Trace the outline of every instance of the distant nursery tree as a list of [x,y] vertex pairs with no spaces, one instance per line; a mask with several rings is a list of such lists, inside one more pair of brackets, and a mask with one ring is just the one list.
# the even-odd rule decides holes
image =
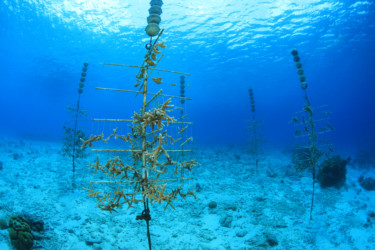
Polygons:
[[63,128],[63,138],[62,155],[68,157],[73,157],[73,155],[75,159],[82,158],[86,157],[86,148],[82,149],[81,147],[81,143],[80,138],[82,138],[85,140],[88,138],[82,130],[76,130],[76,131],[72,128],[68,127],[64,125]]
[[[298,113],[298,117],[293,117],[292,121],[299,128],[295,130],[295,137],[304,137],[308,139],[305,142],[297,146],[293,158],[293,162],[297,170],[304,171],[308,169],[312,170],[312,192],[310,212],[310,221],[312,218],[312,214],[314,202],[316,175],[322,161],[322,156],[328,157],[328,154],[333,151],[329,144],[324,145],[328,147],[328,151],[324,152],[322,149],[323,144],[318,141],[318,135],[329,132],[334,128],[327,122],[330,112],[323,112],[320,114],[315,111],[320,108],[312,108],[308,95],[306,90],[308,86],[302,65],[296,49],[292,49],[291,54],[293,55],[295,64],[297,69],[297,74],[299,75],[300,85],[303,91],[305,103],[304,104],[303,111]],[[322,126],[322,122],[326,122]]]
[[67,107],[69,114],[70,112],[75,119],[74,122],[74,128],[66,127],[68,126],[63,126],[63,138],[62,155],[65,156],[72,157],[72,174],[73,172],[72,181],[72,187],[75,188],[75,159],[82,158],[86,156],[85,152],[85,148],[81,149],[81,137],[83,140],[87,140],[85,133],[81,130],[77,130],[78,118],[80,117],[84,117],[88,115],[80,109],[80,97],[83,92],[83,90],[88,64],[86,61],[82,69],[79,85],[78,92],[78,98],[77,103],[75,107]]
[[250,140],[249,151],[250,154],[254,160],[256,174],[258,174],[258,169],[260,158],[260,156],[262,152],[262,146],[265,141],[261,132],[262,128],[262,121],[257,119],[256,120],[255,112],[256,108],[255,107],[255,103],[253,89],[249,87],[249,95],[251,106],[251,110],[252,116],[250,121],[249,124]]

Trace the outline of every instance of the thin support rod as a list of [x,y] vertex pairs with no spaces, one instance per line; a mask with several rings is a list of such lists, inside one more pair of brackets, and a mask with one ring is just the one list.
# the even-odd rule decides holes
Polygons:
[[166,150],[164,151],[171,152],[191,152],[194,150]]
[[153,132],[147,133],[146,132],[146,136],[148,136],[162,131],[163,130],[161,127],[160,129],[152,131]]
[[161,89],[146,103],[146,106],[148,106],[157,96],[161,94],[163,90]]
[[[147,73],[148,67],[147,65],[146,68],[146,72],[144,76],[144,82],[141,86],[139,90],[143,88],[143,84],[147,83],[148,79],[153,71],[156,67],[164,55],[163,53],[159,58],[155,65],[154,66],[150,71],[151,72]],[[147,53],[146,58],[149,57],[151,52],[150,53],[151,48]],[[143,95],[147,94],[147,92],[143,92]],[[160,37],[160,34],[159,35]]]
[[[126,90],[120,89],[104,88],[100,87],[96,87],[96,89],[101,90],[106,90],[115,91],[126,92],[133,93],[142,94],[145,92],[141,91]],[[170,95],[162,94],[160,94],[158,95],[168,97],[175,98],[189,100],[193,100],[190,98],[182,97]],[[157,93],[152,93],[148,92],[145,94],[153,95],[157,95]]]
[[[91,151],[96,152],[142,152],[142,150],[123,149],[91,149]],[[171,152],[192,152],[192,150],[166,150],[164,151]]]
[[[106,63],[98,63],[100,64],[105,65],[120,66],[125,67],[140,68],[144,68],[141,66],[130,65],[122,64]],[[189,76],[191,74],[180,72],[170,70],[160,69],[156,69],[156,68],[153,70],[166,72],[178,74],[185,75]]]
[[91,149],[91,151],[100,152],[142,152],[142,150],[138,150],[124,149]]
[[129,119],[104,119],[98,118],[100,119],[95,118],[91,120],[94,121],[107,121],[122,122],[133,122],[133,120]]
[[185,142],[181,144],[181,147],[183,147],[187,142],[192,141],[192,137],[189,137]]
[[[148,175],[146,167],[146,152],[147,154],[146,145],[146,126],[142,124],[142,151],[141,149],[142,155],[142,172],[145,173],[145,177],[142,176],[142,183],[147,181]],[[151,239],[149,227],[149,220],[151,220],[150,212],[149,207],[148,200],[145,195],[143,195],[144,207],[144,211],[142,212],[143,218],[146,222],[147,228],[147,234],[149,249],[151,250]],[[147,98],[147,72],[144,80],[143,83],[143,93],[142,110],[142,114],[143,116],[146,112]],[[144,184],[142,184],[142,191],[144,191]],[[147,66],[146,68],[146,73],[147,71]]]
[[[164,182],[175,181],[188,180],[192,180],[195,178],[177,178],[173,179],[163,179],[153,180],[149,180],[147,181],[151,183],[158,182]],[[135,183],[140,181],[92,181],[92,183],[97,184],[104,184],[121,183]],[[131,194],[127,194],[130,195],[137,195],[137,193],[133,193]]]
[[[94,121],[105,121],[122,122],[133,122],[133,120],[129,119],[111,119],[99,118],[95,118],[91,120]],[[168,122],[171,124],[190,124],[190,125],[194,123],[192,122],[179,122],[176,121],[172,122]]]
[[192,125],[194,123],[192,122],[180,122],[174,121],[176,122],[171,122],[169,123],[176,124],[188,124]]
[[155,45],[163,33],[164,31],[164,27],[159,33],[155,40],[153,44],[154,47]]

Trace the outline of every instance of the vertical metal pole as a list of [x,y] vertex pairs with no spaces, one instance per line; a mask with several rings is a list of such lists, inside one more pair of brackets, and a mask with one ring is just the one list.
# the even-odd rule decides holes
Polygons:
[[[148,172],[146,167],[146,126],[142,126],[142,172],[144,173],[143,180],[143,185],[147,183],[148,176]],[[149,249],[151,250],[151,240],[149,228],[149,221],[151,218],[149,214],[149,208],[148,199],[144,196],[143,195],[144,207],[144,212],[146,215],[145,219],[147,228],[147,234]],[[148,78],[147,72],[148,68],[146,67],[143,85],[143,94],[142,113],[143,116],[146,112],[147,96],[147,76]],[[143,187],[142,185],[142,190],[144,190],[144,186]]]
[[79,109],[80,101],[80,93],[77,102],[77,107],[75,119],[75,123],[73,139],[73,149],[72,162],[73,170],[72,185],[73,190],[75,187],[75,160],[76,142],[76,135],[77,125]]
[[[146,142],[146,127],[142,125],[142,164],[143,172],[146,173],[147,173],[146,164]],[[142,114],[143,116],[146,112],[147,96],[147,69],[146,67],[145,79],[143,83],[143,99],[142,110]],[[147,176],[146,177],[147,179]]]

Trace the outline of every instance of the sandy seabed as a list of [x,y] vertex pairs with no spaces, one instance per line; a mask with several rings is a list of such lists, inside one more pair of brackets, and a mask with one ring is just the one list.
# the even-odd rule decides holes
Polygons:
[[[292,168],[289,154],[276,152],[263,155],[257,172],[250,156],[238,148],[232,147],[205,147],[198,150],[194,157],[201,165],[195,168],[193,184],[196,188],[198,199],[188,198],[184,200],[180,199],[173,203],[176,210],[169,208],[164,212],[164,205],[150,204],[151,215],[150,228],[153,249],[361,249],[375,249],[375,219],[368,214],[375,211],[375,191],[366,191],[357,183],[361,173],[371,177],[371,172],[348,165],[346,184],[341,189],[331,188],[322,189],[317,183],[312,221],[310,218],[310,206],[312,190],[311,174],[307,172],[299,173]],[[89,199],[86,191],[81,187],[88,187],[93,173],[86,166],[89,161],[94,161],[93,155],[78,161],[76,179],[77,189],[71,190],[72,168],[71,159],[61,156],[61,143],[13,140],[2,138],[0,142],[0,160],[3,164],[0,170],[0,218],[8,221],[11,216],[24,215],[44,222],[44,229],[40,232],[33,232],[38,240],[34,242],[34,248],[51,249],[148,249],[145,221],[136,221],[136,217],[143,211],[142,203],[134,209],[121,208],[118,213],[109,213],[98,209],[94,199]],[[0,230],[0,249],[12,249],[7,228]],[[213,201],[218,205],[212,209],[207,205]]]

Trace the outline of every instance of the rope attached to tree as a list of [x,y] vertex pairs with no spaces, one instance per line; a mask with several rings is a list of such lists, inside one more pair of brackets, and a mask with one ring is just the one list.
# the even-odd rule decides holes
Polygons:
[[149,222],[151,219],[150,211],[149,206],[148,199],[146,199],[144,203],[144,209],[141,214],[136,216],[136,220],[144,220],[146,221],[147,229],[147,236],[149,245],[149,249],[151,250],[151,240],[149,226]]

